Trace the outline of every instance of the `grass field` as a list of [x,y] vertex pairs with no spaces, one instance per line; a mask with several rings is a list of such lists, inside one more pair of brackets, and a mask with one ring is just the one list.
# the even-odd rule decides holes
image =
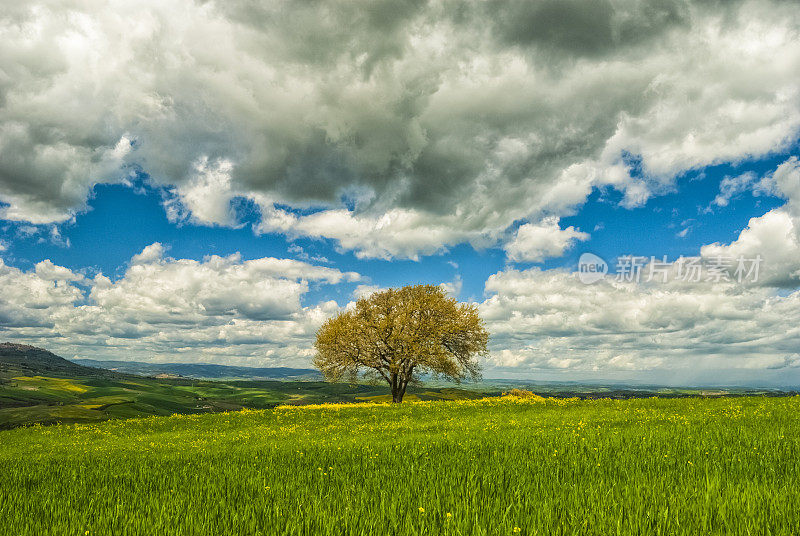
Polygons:
[[498,398],[470,401],[404,403],[398,406],[372,404],[287,407],[265,410],[110,421],[102,423],[21,428],[0,433],[0,535],[84,535],[463,534],[563,534],[598,535],[797,534],[800,529],[800,397],[768,398],[750,397],[709,399],[570,400]]

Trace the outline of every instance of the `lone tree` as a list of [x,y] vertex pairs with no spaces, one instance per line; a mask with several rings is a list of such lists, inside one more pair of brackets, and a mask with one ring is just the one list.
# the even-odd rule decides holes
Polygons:
[[474,304],[458,303],[439,287],[431,285],[417,285],[378,292],[358,300],[353,310],[343,312],[325,322],[317,333],[315,344],[317,352],[314,362],[328,381],[345,380],[355,382],[361,371],[365,377],[376,379],[382,378],[390,385],[393,402],[401,402],[409,383],[415,381],[421,373],[430,373],[458,382],[466,378],[480,378],[477,356],[486,354],[488,334]]

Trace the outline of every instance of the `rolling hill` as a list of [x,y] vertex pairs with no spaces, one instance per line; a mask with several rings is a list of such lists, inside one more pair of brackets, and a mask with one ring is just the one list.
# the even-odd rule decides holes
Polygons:
[[[111,370],[71,362],[43,349],[25,345],[0,343],[0,429],[38,423],[43,424],[105,421],[109,419],[178,414],[210,413],[248,408],[265,409],[281,404],[294,405],[384,400],[388,396],[383,385],[365,385],[333,384],[321,381],[295,381],[299,377],[315,372],[304,369],[256,369],[237,371],[246,367],[228,367],[213,365],[191,365],[187,368],[154,368],[121,367]],[[421,400],[474,398],[490,394],[501,394],[497,389],[463,389],[421,386],[409,392],[408,398]],[[285,381],[257,379],[215,381],[186,377],[157,377],[133,374],[135,370],[145,374],[252,374],[244,377],[271,375]],[[117,362],[90,362],[97,365]]]
[[69,361],[44,349],[32,346],[6,342],[0,344],[0,375],[12,373],[25,373],[46,374],[50,373],[84,375],[93,375],[102,371]]
[[[71,362],[44,349],[20,344],[4,343],[0,345],[0,429],[33,424],[96,422],[110,419],[162,415],[208,413],[244,409],[267,409],[283,404],[297,405],[391,400],[383,384],[334,384],[315,380],[315,371],[303,369],[229,367],[209,364],[151,364],[131,362],[82,360]],[[521,387],[545,396],[591,398],[619,398],[709,396],[756,394],[775,396],[783,392],[739,389],[718,390],[665,388],[656,386],[641,387],[530,382],[505,380],[487,380],[482,383],[459,386],[425,383],[409,389],[406,400],[469,399],[498,395],[515,387]]]

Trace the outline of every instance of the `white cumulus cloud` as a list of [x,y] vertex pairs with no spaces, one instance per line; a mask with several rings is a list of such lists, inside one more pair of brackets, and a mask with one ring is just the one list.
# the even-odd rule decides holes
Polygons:
[[47,260],[37,264],[34,270],[25,271],[0,263],[0,336],[38,344],[68,357],[75,355],[102,357],[110,354],[147,360],[176,358],[183,361],[209,361],[257,365],[293,364],[307,366],[314,332],[324,320],[340,308],[334,301],[304,306],[302,299],[312,285],[333,285],[360,281],[360,275],[289,259],[264,258],[244,260],[237,254],[226,257],[212,256],[200,261],[165,257],[163,245],[154,243],[133,258],[125,274],[115,282],[100,273],[91,280]]
[[589,234],[580,231],[571,226],[564,229],[560,229],[558,217],[549,217],[536,224],[523,224],[518,230],[513,240],[505,244],[505,249],[510,260],[522,262],[541,262],[548,258],[561,256],[565,251],[573,246],[576,241],[584,241],[589,239]]

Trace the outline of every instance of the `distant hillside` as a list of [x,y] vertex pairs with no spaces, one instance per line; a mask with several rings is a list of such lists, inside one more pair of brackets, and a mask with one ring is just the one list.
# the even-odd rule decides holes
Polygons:
[[0,344],[0,372],[8,372],[43,375],[52,374],[89,375],[96,375],[99,371],[67,360],[41,348],[31,346],[6,342]]
[[317,381],[323,378],[317,370],[281,367],[263,368],[245,367],[208,364],[175,363],[159,364],[130,361],[80,359],[73,359],[74,363],[86,366],[106,369],[118,372],[148,376],[156,376],[163,375],[216,380],[250,380]]
[[[31,346],[6,343],[0,345],[0,430],[37,423],[45,424],[87,422],[156,415],[209,413],[247,408],[271,408],[279,404],[293,405],[376,401],[387,401],[391,399],[384,384],[353,384],[315,381],[320,376],[315,370],[287,368],[255,368],[202,364],[153,364],[132,362],[81,360],[70,362],[48,351]],[[741,389],[710,390],[613,386],[487,380],[487,382],[456,387],[430,383],[411,387],[406,400],[456,400],[495,396],[514,387],[528,389],[539,395],[559,397],[604,398],[711,396],[754,394],[776,396],[784,393],[776,391],[757,391]]]
[[[151,364],[130,362],[81,360],[80,364],[67,361],[43,349],[15,344],[1,344],[0,349],[0,430],[37,423],[41,424],[95,422],[111,419],[160,415],[209,413],[247,408],[271,408],[279,404],[308,404],[353,402],[386,400],[389,396],[384,385],[340,384],[319,381],[292,381],[318,378],[318,372],[309,369],[232,367],[203,364]],[[407,395],[409,400],[427,400],[476,398],[488,394],[480,391],[415,386]]]

